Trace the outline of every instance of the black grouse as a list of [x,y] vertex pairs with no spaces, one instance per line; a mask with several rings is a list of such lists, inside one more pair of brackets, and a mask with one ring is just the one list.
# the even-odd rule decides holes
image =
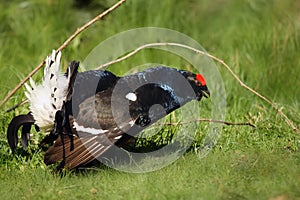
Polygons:
[[127,76],[119,77],[108,71],[94,70],[83,72],[77,72],[79,63],[75,61],[71,62],[65,74],[60,73],[60,61],[61,53],[56,54],[54,50],[52,55],[47,58],[42,85],[37,85],[30,79],[30,86],[26,85],[27,90],[26,95],[30,103],[30,113],[26,115],[21,115],[14,118],[9,125],[7,135],[10,147],[14,151],[18,142],[18,130],[22,125],[22,134],[21,139],[23,147],[27,147],[30,129],[33,124],[39,129],[50,132],[40,144],[53,144],[45,153],[44,161],[47,165],[60,162],[58,169],[64,168],[71,169],[87,165],[103,155],[113,144],[120,146],[134,136],[153,123],[190,101],[194,99],[200,101],[203,96],[208,98],[209,92],[204,77],[200,74],[194,74],[188,71],[160,66]]

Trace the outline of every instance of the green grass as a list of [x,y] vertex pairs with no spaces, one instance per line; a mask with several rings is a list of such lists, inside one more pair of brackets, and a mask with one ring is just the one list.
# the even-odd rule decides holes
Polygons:
[[[1,113],[0,120],[0,189],[1,199],[142,199],[268,199],[272,198],[293,199],[300,199],[300,136],[291,130],[280,116],[268,105],[241,87],[222,66],[218,64],[226,90],[227,106],[226,121],[252,121],[258,128],[229,126],[224,127],[220,139],[210,154],[200,160],[194,150],[198,145],[208,127],[208,123],[201,123],[197,133],[197,139],[190,151],[170,165],[160,170],[144,174],[134,174],[117,171],[109,168],[102,168],[73,173],[69,172],[62,178],[53,172],[54,167],[43,165],[43,154],[34,143],[27,153],[17,150],[24,156],[11,154],[6,139],[6,129],[13,116],[29,112],[28,107],[22,107],[11,113]],[[181,32],[197,40],[208,52],[221,58],[249,85],[275,102],[299,127],[300,123],[300,89],[300,60],[298,59],[300,50],[300,3],[296,0],[266,0],[240,1],[236,0],[224,1],[193,0],[183,1],[167,0],[161,1],[128,0],[125,4],[83,33],[62,53],[64,66],[73,59],[83,61],[88,54],[98,43],[119,32],[134,28],[152,26],[168,28]],[[0,1],[0,84],[0,100],[47,55],[61,44],[80,25],[114,3],[110,0],[102,1],[101,5],[95,2],[87,8],[77,8],[72,5],[72,1],[42,1],[31,0],[11,2]],[[189,64],[184,60],[156,51],[144,51],[128,60],[111,67],[114,72],[121,74],[133,66],[151,62],[162,63],[173,66],[184,67]],[[5,106],[5,109],[25,99],[22,88]],[[209,116],[205,108],[209,108],[209,101],[199,103],[204,116]],[[33,78],[37,80],[42,77],[42,70]]]

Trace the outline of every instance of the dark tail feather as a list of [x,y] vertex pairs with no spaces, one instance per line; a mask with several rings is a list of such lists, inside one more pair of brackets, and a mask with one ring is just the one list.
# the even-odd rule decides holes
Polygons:
[[7,137],[9,145],[12,151],[14,151],[17,146],[18,142],[18,131],[21,126],[23,126],[21,140],[23,148],[27,148],[28,144],[30,130],[35,121],[32,115],[30,114],[26,114],[28,115],[20,115],[13,118],[8,127],[7,132]]
[[68,77],[69,82],[66,100],[69,101],[71,98],[73,92],[73,88],[75,80],[76,77],[78,72],[79,62],[75,61],[72,61],[69,65],[69,66],[67,70],[66,76]]
[[[72,110],[72,104],[71,100],[73,92],[74,83],[78,72],[79,62],[75,61],[72,61],[69,65],[65,74],[65,75],[68,80],[68,86],[65,100],[63,103],[61,110],[57,111],[55,114],[55,119],[54,123],[55,127],[53,131],[46,137],[41,141],[40,146],[44,146],[46,144],[50,144],[56,141],[55,144],[50,147],[46,153],[44,159],[45,164],[51,164],[61,160],[61,158],[56,156],[61,156],[56,152],[54,151],[62,149],[62,158],[63,162],[61,163],[62,167],[64,167],[65,159],[65,151],[66,151],[63,132],[65,128],[66,132],[71,133],[71,127],[69,123],[68,115]],[[71,147],[73,147],[73,138],[71,134],[69,136],[69,140],[72,142]],[[63,146],[61,147],[57,147],[59,143]]]
[[27,125],[23,125],[22,130],[21,139],[21,143],[24,149],[27,149],[28,146],[28,142],[30,138],[30,134],[31,126],[33,124],[25,124]]

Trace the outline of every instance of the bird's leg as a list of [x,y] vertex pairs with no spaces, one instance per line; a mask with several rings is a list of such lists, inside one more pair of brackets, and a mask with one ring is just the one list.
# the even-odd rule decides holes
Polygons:
[[63,126],[64,122],[65,118],[64,120],[64,115],[65,115],[63,110],[60,110],[56,112],[55,117],[55,133],[58,134],[59,137],[61,137],[61,140],[63,148],[63,158],[62,162],[58,165],[57,170],[59,171],[64,167],[65,163],[66,155],[65,151],[65,147],[63,133]]
[[[68,135],[70,139],[70,150],[71,152],[74,148],[74,140],[71,127],[70,125],[70,121],[68,112],[65,112],[64,115],[63,127],[65,128]],[[64,109],[66,110],[70,110],[72,109],[71,104],[71,103],[69,100],[68,102],[64,104]]]
[[64,169],[66,157],[65,154],[65,148],[64,139],[62,134],[60,134],[62,144],[63,148],[63,159],[57,167],[56,166],[57,171],[62,172],[63,167]]
[[69,116],[66,111],[67,110],[69,109],[70,103],[66,103],[64,102],[62,109],[56,112],[55,117],[55,132],[61,139],[63,150],[63,159],[61,163],[57,166],[57,170],[59,171],[63,168],[64,168],[66,160],[66,154],[65,145],[64,134],[66,134],[69,136],[70,140],[70,151],[74,149],[74,140],[70,124],[69,117]]

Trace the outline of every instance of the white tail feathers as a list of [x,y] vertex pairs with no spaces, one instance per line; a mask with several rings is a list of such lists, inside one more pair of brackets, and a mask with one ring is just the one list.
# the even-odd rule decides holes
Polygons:
[[28,99],[30,103],[30,109],[33,116],[37,124],[41,129],[45,130],[49,130],[53,129],[56,111],[61,109],[64,101],[65,102],[68,85],[68,77],[61,73],[60,64],[61,54],[60,50],[57,54],[54,49],[51,56],[46,58],[46,65],[44,71],[44,75],[42,83],[38,85],[30,78],[30,85],[25,84],[26,90],[25,94]]

